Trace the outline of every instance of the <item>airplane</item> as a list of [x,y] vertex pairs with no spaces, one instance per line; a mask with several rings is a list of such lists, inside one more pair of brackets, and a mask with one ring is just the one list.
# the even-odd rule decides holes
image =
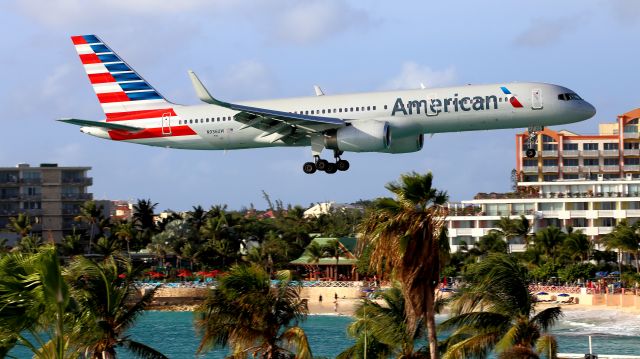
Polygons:
[[[310,146],[313,161],[304,163],[303,172],[310,174],[320,170],[329,174],[349,170],[350,162],[340,157],[346,152],[373,152],[397,154],[420,151],[424,143],[424,134],[527,127],[530,135],[526,156],[535,157],[535,134],[546,126],[572,123],[592,118],[596,112],[594,107],[568,88],[552,84],[531,82],[476,85],[440,88],[424,88],[410,90],[331,95],[327,95],[316,85],[315,96],[232,103],[214,98],[192,70],[188,72],[197,96],[205,104],[185,106],[170,102],[96,35],[71,36],[71,38],[106,117],[103,121],[69,118],[58,121],[81,126],[80,132],[105,139],[169,148],[200,150],[228,150],[283,146]],[[332,150],[335,162],[320,158],[324,149]]]

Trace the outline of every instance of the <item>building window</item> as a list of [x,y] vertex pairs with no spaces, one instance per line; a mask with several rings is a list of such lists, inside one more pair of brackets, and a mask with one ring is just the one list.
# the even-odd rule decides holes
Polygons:
[[598,150],[598,143],[584,143],[583,146],[583,150]]
[[537,175],[526,175],[523,177],[523,181],[526,182],[537,182],[538,180],[538,179]]
[[578,159],[574,158],[564,158],[563,161],[563,166],[568,167],[572,167],[580,165]]
[[629,158],[625,157],[624,160],[624,164],[627,165],[640,165],[640,158]]
[[579,178],[578,174],[564,174],[563,177],[563,179],[570,180],[575,180],[579,179]]
[[563,143],[563,150],[566,151],[577,151],[578,149],[578,144],[576,143]]
[[547,135],[543,135],[542,137],[542,141],[545,142],[555,142],[555,139]]
[[586,166],[598,166],[599,164],[599,159],[595,158],[597,159],[583,159],[583,165]]
[[543,159],[543,166],[558,166],[558,160],[556,159]]
[[543,143],[543,151],[557,151],[557,147],[558,145],[554,143]]
[[586,227],[588,226],[586,218],[574,218],[570,221],[573,223],[571,223],[573,227]]
[[615,166],[619,164],[619,159],[617,158],[604,158],[604,165],[607,166]]
[[640,142],[625,142],[624,145],[624,149],[639,149],[640,147]]
[[603,227],[614,227],[615,225],[615,218],[605,217],[604,218],[600,218],[600,226]]
[[604,150],[618,150],[619,148],[618,143],[604,143]]
[[599,209],[602,210],[615,210],[616,208],[616,203],[614,202],[600,202],[599,205]]
[[523,159],[523,166],[526,167],[537,167],[537,165],[538,161],[535,159],[525,159],[527,158]]
[[558,180],[558,175],[544,175],[544,181],[549,182]]

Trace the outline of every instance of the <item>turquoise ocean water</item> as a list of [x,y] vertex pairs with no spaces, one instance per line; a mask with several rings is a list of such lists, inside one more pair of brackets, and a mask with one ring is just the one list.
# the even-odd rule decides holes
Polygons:
[[[592,336],[594,353],[640,355],[640,315],[604,309],[602,310],[578,310],[566,311],[563,318],[553,331],[559,340],[560,353],[588,353],[588,335]],[[189,312],[167,312],[149,311],[143,315],[130,333],[132,337],[159,350],[170,358],[194,358],[198,343],[192,321],[193,314]],[[344,316],[317,315],[309,317],[303,325],[311,344],[314,356],[321,356],[332,358],[352,344],[352,339],[346,336],[346,328],[353,319]],[[224,358],[226,350],[219,350],[200,356],[204,358]],[[19,358],[30,358],[29,353],[22,348],[16,348],[11,354]],[[119,351],[119,358],[134,358],[127,353]]]

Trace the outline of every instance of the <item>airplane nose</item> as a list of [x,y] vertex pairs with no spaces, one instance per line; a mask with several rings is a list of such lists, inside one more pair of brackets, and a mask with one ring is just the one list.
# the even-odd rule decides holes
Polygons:
[[594,106],[587,102],[585,102],[584,111],[585,115],[587,119],[593,117],[596,113],[596,109]]

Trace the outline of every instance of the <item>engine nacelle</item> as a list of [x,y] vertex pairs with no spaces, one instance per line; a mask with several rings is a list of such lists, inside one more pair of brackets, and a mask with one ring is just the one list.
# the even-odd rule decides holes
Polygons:
[[324,137],[325,147],[328,149],[352,152],[386,152],[391,144],[391,132],[388,122],[375,121],[371,121],[356,121],[347,126],[334,130],[327,131]]
[[420,134],[417,136],[411,136],[399,138],[394,138],[392,143],[390,147],[384,152],[396,154],[401,153],[407,153],[419,151],[423,148],[424,142],[424,134]]

